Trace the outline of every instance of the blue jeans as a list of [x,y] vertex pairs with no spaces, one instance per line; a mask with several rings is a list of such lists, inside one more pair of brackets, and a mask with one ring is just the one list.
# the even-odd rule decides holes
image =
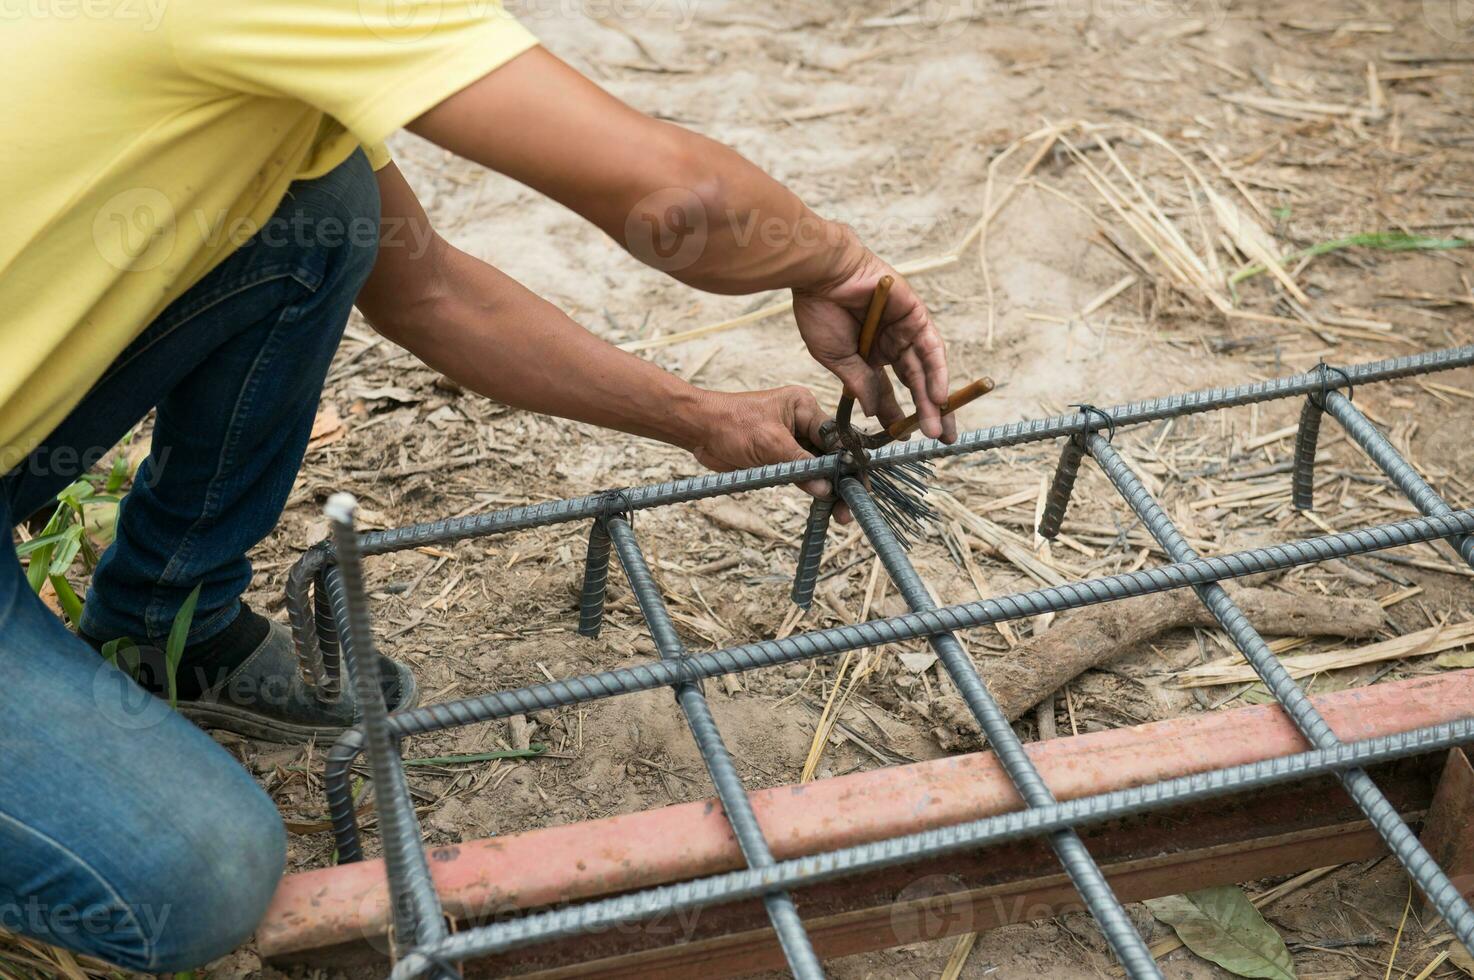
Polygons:
[[[324,379],[356,295],[375,262],[380,206],[373,174],[361,152],[321,179],[295,183],[269,223],[167,309],[125,350],[67,420],[0,483],[0,515],[8,528],[43,507],[151,410],[158,408],[152,447],[120,509],[117,539],[96,568],[82,623],[88,634],[162,645],[178,607],[197,583],[202,587],[190,641],[205,640],[231,623],[252,573],[245,553],[269,533],[281,513],[301,463]],[[250,936],[271,897],[285,861],[284,827],[270,799],[227,751],[102,659],[60,622],[30,590],[8,535],[0,554],[0,927],[146,972],[189,969],[226,953]]]

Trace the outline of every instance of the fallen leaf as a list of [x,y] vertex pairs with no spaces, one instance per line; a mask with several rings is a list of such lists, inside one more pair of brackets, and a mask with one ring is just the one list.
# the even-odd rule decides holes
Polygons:
[[381,386],[376,388],[350,389],[349,396],[367,401],[392,401],[404,404],[416,404],[424,400],[424,396],[407,388],[396,386]]
[[1167,897],[1146,900],[1145,904],[1158,919],[1172,926],[1183,943],[1196,954],[1239,976],[1283,980],[1295,980],[1296,974],[1292,958],[1282,938],[1237,886],[1220,886]]
[[935,653],[928,652],[905,652],[898,654],[898,658],[902,665],[910,672],[919,674],[930,668],[939,659]]
[[317,413],[310,434],[308,448],[309,453],[340,440],[346,436],[347,428],[336,406],[330,402],[322,405]]

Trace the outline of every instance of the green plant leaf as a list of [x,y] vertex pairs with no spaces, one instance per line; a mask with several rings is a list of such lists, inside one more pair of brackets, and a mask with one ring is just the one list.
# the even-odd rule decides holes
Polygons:
[[119,452],[112,463],[104,485],[105,492],[111,494],[118,493],[131,475],[131,469],[128,450],[137,431],[136,429],[127,434],[119,444]]
[[83,607],[83,603],[64,576],[60,574],[53,574],[49,577],[65,616],[74,627],[80,624]]
[[177,671],[185,646],[190,627],[201,589],[201,585],[196,585],[179,609],[172,624],[165,648],[168,700],[171,707],[177,707]]
[[[104,660],[115,666],[125,670],[136,679],[136,673],[138,662],[136,651],[136,645],[132,639],[127,637],[119,637],[105,642],[100,649],[100,653]],[[124,660],[124,665],[131,663],[131,668],[118,663],[121,654],[130,654]]]
[[[1361,233],[1337,239],[1317,243],[1307,248],[1290,253],[1282,258],[1282,264],[1288,265],[1308,257],[1318,256],[1348,248],[1357,247],[1391,251],[1442,250],[1466,248],[1474,244],[1473,240],[1413,235],[1399,231],[1382,231]],[[1253,264],[1237,271],[1229,279],[1229,286],[1261,274],[1267,271],[1263,265]]]
[[512,759],[534,758],[546,752],[550,746],[544,743],[531,743],[528,749],[515,749],[432,757],[427,757],[404,759],[403,763],[406,767],[435,765],[440,766]]
[[1296,974],[1292,958],[1282,938],[1251,903],[1242,890],[1235,886],[1221,886],[1145,901],[1146,905],[1158,919],[1172,926],[1183,943],[1196,954],[1239,976],[1283,980],[1295,980]]
[[47,572],[54,577],[64,574],[83,547],[83,527],[79,524],[72,524],[64,530],[61,540],[53,547]]
[[15,550],[17,557],[23,557],[40,548],[58,543],[65,536],[64,532],[39,535],[29,540],[16,545]]
[[27,570],[27,578],[32,591],[39,595],[49,573],[52,553],[56,544],[50,544],[37,549],[32,555]]

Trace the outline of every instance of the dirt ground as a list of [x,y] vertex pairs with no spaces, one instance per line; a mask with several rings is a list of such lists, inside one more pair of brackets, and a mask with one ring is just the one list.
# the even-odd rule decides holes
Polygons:
[[[1131,227],[1146,209],[1117,213],[1091,181],[1102,174],[1128,197],[1131,173],[1217,283],[1254,256],[1225,214],[1245,215],[1280,255],[1346,235],[1385,230],[1438,238],[1474,236],[1473,38],[1450,0],[1331,0],[1311,5],[1219,0],[1017,0],[996,4],[645,3],[636,6],[531,3],[523,17],[551,49],[636,106],[729,143],[791,185],[818,211],[851,223],[893,263],[950,255],[989,207],[1003,201],[980,246],[913,279],[947,335],[953,376],[993,375],[999,390],[962,413],[965,427],[1208,386],[1470,342],[1474,335],[1473,252],[1346,249],[1287,266],[1294,292],[1266,273],[1239,282],[1232,317]],[[280,618],[285,570],[324,531],[319,505],[335,489],[358,494],[371,526],[389,526],[700,473],[696,462],[673,448],[514,411],[458,390],[355,320],[329,380],[320,432],[278,532],[257,550],[254,602]],[[743,389],[801,382],[832,404],[838,385],[808,362],[786,314],[676,344],[659,340],[784,298],[704,296],[637,264],[594,228],[529,190],[405,136],[394,153],[444,234],[557,303],[589,328],[708,388]],[[654,653],[618,573],[603,638],[590,642],[572,632],[584,531],[567,526],[375,558],[368,563],[383,650],[414,665],[429,702],[648,660]],[[437,844],[657,807],[710,795],[709,780],[668,694],[656,692],[533,717],[530,738],[554,750],[537,761],[414,769],[427,837]],[[1411,510],[1343,438],[1327,438],[1315,519],[1290,508],[1287,475],[1227,479],[1289,460],[1297,404],[1285,402],[1126,431],[1116,438],[1205,551],[1397,519]],[[732,530],[732,513],[692,504],[641,514],[636,528],[691,648],[705,649],[792,630],[786,594],[806,498],[777,489],[735,499],[752,532]],[[943,465],[937,485],[1062,576],[1105,574],[1161,560],[1099,473],[1086,465],[1065,530],[1071,541],[1037,547],[1030,528],[1056,448],[1039,445]],[[912,646],[869,659],[815,770],[818,777],[981,748],[939,669]],[[1382,976],[1408,893],[1399,869],[1384,862],[1343,867],[1265,910],[1291,944],[1301,978]],[[1058,732],[1088,732],[1247,703],[1264,692],[1246,684],[1182,690],[1173,674],[1228,652],[1214,631],[1179,630],[1076,679],[1054,700]],[[750,788],[798,781],[837,669],[829,662],[762,671],[708,686],[718,720]],[[1457,505],[1470,502],[1474,371],[1366,388],[1355,397]],[[1470,591],[1441,547],[1402,550],[1401,560],[1292,572],[1275,586],[1301,594],[1392,598],[1384,638],[1468,618]],[[968,978],[1116,976],[1090,919],[1075,915],[981,934],[959,975]],[[946,525],[914,549],[915,562],[947,603],[1031,586],[1035,580],[969,531]],[[873,562],[846,529],[832,538],[818,601],[799,630],[902,611],[899,597],[871,584]],[[228,740],[302,831],[324,816],[315,753]],[[836,977],[939,977],[956,942],[950,939],[830,963]],[[506,748],[515,736],[501,723],[412,740],[405,753],[420,757]],[[1315,691],[1435,671],[1431,656],[1316,675]],[[1447,931],[1409,920],[1394,966],[1415,974],[1448,944]],[[328,863],[330,834],[293,833],[293,869]],[[1009,653],[1011,638],[990,627],[965,638],[980,666]],[[1181,949],[1162,959],[1172,978],[1228,975]],[[259,976],[259,962],[248,948],[205,972],[212,977]],[[1153,941],[1172,934],[1136,905],[1131,911]],[[1032,710],[1016,726],[1027,742],[1039,736]],[[1347,645],[1316,638],[1297,653]],[[1230,206],[1215,213],[1203,183]],[[1015,640],[1047,625],[1016,623]]]

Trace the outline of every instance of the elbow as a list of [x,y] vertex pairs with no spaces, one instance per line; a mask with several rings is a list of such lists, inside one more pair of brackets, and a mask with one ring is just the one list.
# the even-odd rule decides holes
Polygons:
[[[402,242],[380,241],[380,266],[361,291],[356,305],[371,327],[384,338],[413,350],[415,338],[439,317],[447,303],[451,302],[450,287],[453,281],[447,269],[450,246],[437,235],[420,242],[406,241]],[[385,248],[403,250],[398,254],[385,255]]]
[[702,286],[709,260],[708,246],[729,220],[741,220],[728,214],[732,194],[719,168],[712,165],[711,155],[718,145],[684,134],[663,152],[664,165],[654,170],[661,175],[656,189],[650,190],[648,174],[637,191],[641,195],[624,218],[621,243],[634,258],[691,285]]

